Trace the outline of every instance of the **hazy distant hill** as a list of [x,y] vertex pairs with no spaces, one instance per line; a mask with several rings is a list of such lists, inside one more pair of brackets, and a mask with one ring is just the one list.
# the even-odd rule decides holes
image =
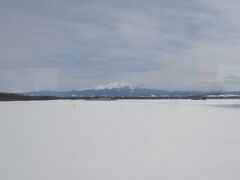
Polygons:
[[24,95],[37,96],[54,96],[67,98],[69,97],[73,98],[74,97],[125,97],[149,97],[154,98],[152,97],[168,98],[166,97],[175,98],[197,97],[219,98],[233,98],[240,97],[240,92],[238,91],[233,92],[217,91],[167,91],[152,89],[142,88],[131,86],[127,84],[119,83],[110,83],[112,84],[98,86],[98,87],[94,88],[78,90],[66,91],[44,91],[32,92],[24,93]]

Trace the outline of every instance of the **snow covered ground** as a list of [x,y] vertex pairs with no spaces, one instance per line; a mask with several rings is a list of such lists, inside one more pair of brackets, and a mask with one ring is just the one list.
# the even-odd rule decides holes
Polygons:
[[240,100],[212,100],[202,101],[180,100],[132,100],[110,101],[60,101],[7,102],[0,102],[0,180],[7,180],[136,180],[240,180]]

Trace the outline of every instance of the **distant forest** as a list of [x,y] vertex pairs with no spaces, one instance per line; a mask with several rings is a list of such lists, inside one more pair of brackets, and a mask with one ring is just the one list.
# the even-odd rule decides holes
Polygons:
[[186,99],[197,100],[216,99],[239,99],[239,97],[215,97],[197,96],[178,97],[131,97],[113,96],[100,96],[82,97],[66,97],[48,96],[35,96],[25,95],[13,93],[8,93],[0,92],[0,101],[23,101],[42,100],[104,100],[102,101],[111,100],[132,99],[140,99],[138,100],[150,99],[154,100],[155,99]]

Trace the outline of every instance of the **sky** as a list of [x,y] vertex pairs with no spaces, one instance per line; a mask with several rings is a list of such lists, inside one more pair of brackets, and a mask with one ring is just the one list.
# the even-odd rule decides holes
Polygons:
[[0,91],[11,91],[65,90],[87,88],[114,82],[124,82],[136,86],[168,90],[240,90],[240,61],[239,57],[240,47],[240,0],[234,0],[124,0],[20,0],[0,0]]

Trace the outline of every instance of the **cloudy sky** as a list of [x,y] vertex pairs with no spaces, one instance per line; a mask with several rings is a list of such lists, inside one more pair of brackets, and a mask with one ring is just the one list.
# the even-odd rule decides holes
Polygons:
[[235,90],[240,89],[240,0],[234,0],[114,0],[0,0],[0,91],[26,91],[50,89],[55,90],[66,90],[92,87],[102,84],[113,82],[123,82],[137,86],[170,90],[177,89],[188,90],[199,89],[203,90],[210,89],[218,89]]

